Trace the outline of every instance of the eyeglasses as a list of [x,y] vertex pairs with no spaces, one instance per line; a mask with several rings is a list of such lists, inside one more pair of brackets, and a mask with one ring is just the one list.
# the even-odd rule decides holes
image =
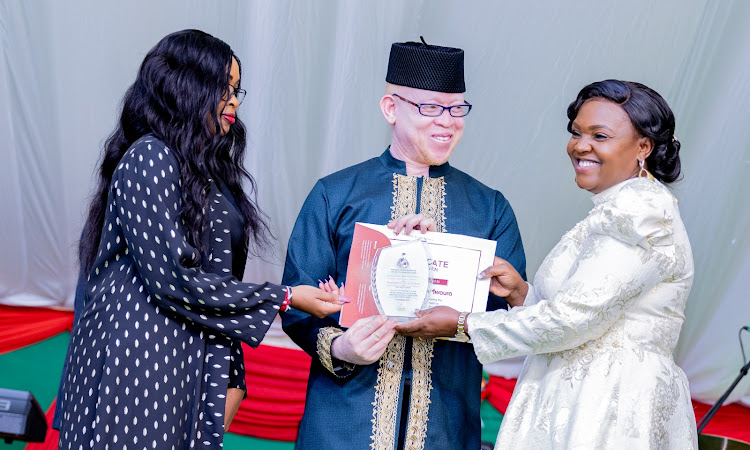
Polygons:
[[235,88],[236,87],[230,84],[229,87],[228,95],[226,101],[230,100],[233,96],[235,96],[237,100],[237,105],[241,104],[244,99],[247,92],[243,89]]
[[396,94],[391,94],[394,96],[418,108],[420,114],[429,117],[436,117],[441,116],[446,109],[452,117],[463,117],[469,114],[472,107],[472,105],[467,102],[461,105],[445,106],[437,104],[419,104],[404,98]]

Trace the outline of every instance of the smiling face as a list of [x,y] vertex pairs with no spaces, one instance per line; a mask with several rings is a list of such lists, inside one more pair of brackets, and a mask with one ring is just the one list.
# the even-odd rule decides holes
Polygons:
[[640,135],[633,126],[625,110],[620,106],[608,100],[595,98],[586,101],[581,107],[571,125],[571,137],[567,146],[567,152],[574,166],[578,186],[591,192],[597,194],[623,181],[637,176],[639,169],[638,160],[644,160],[650,154],[653,144],[651,140]]
[[217,110],[221,127],[221,134],[223,135],[228,133],[235,122],[236,110],[239,104],[234,92],[239,86],[240,76],[239,64],[233,56],[229,74],[229,83],[231,86],[229,89],[230,98],[222,100],[218,105]]
[[390,91],[419,104],[429,103],[447,106],[460,105],[465,103],[463,93],[444,93],[401,86],[390,85],[386,95],[381,101],[381,108],[386,119],[393,127],[391,150],[393,156],[410,164],[421,166],[431,166],[444,164],[449,158],[462,136],[464,127],[464,118],[452,117],[446,109],[439,117],[427,117],[420,114],[418,108],[413,105],[389,95]]

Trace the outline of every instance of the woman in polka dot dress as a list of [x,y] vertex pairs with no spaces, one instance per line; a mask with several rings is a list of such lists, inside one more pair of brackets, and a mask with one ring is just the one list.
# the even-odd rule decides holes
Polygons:
[[245,388],[241,342],[257,347],[277,313],[290,305],[322,318],[341,309],[337,295],[309,286],[286,287],[270,283],[254,284],[241,282],[249,242],[258,248],[267,242],[268,229],[261,212],[241,188],[243,180],[254,182],[242,165],[247,132],[235,112],[245,93],[240,87],[240,63],[227,44],[198,30],[186,30],[166,36],[146,55],[135,82],[125,94],[120,122],[105,145],[98,188],[91,204],[80,249],[85,298],[79,319],[73,331],[59,399],[61,416],[59,449],[170,449],[221,448],[225,427],[238,407]]

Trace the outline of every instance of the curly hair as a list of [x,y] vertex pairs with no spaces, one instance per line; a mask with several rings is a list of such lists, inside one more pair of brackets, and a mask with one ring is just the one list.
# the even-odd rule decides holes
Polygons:
[[[151,133],[166,144],[175,154],[180,166],[182,218],[188,242],[204,254],[207,248],[203,231],[208,226],[208,218],[203,212],[208,203],[208,195],[211,179],[219,179],[226,185],[235,198],[245,222],[244,239],[246,245],[253,244],[253,249],[268,246],[270,233],[265,214],[257,206],[256,182],[243,166],[246,143],[246,128],[238,117],[229,132],[223,135],[217,131],[221,129],[217,109],[220,102],[229,97],[229,72],[233,59],[240,63],[228,44],[202,31],[189,29],[167,35],[149,51],[141,65],[135,81],[125,93],[118,125],[105,142],[98,173],[98,184],[90,202],[89,210],[79,248],[80,263],[87,272],[92,267],[101,236],[109,188],[115,168],[126,151],[141,136]],[[249,183],[252,198],[243,191],[243,182]]]

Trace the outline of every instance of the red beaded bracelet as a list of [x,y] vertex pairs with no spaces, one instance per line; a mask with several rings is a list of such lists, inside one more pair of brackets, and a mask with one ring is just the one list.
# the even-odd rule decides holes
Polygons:
[[289,285],[286,288],[286,293],[285,297],[280,306],[279,310],[282,312],[288,311],[291,307],[292,297],[292,289]]

